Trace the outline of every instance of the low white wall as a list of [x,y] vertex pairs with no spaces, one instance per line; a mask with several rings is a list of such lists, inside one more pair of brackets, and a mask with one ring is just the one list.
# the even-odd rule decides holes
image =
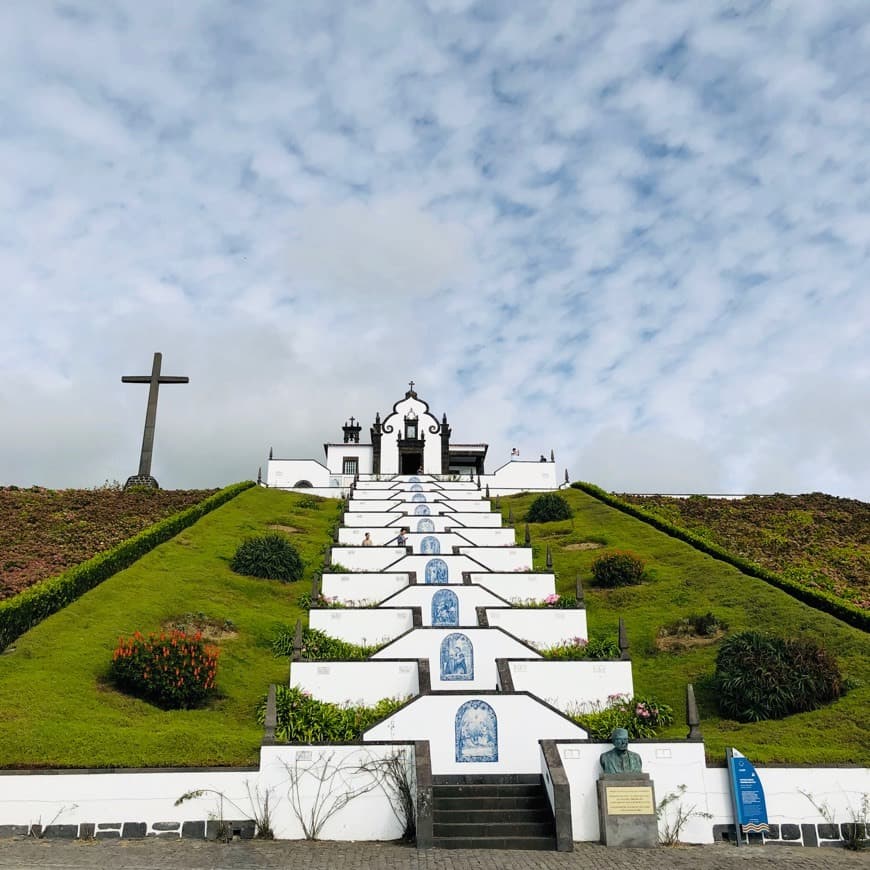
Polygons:
[[394,812],[387,792],[364,767],[377,760],[403,754],[412,774],[414,770],[414,747],[405,745],[375,745],[371,746],[264,746],[261,751],[261,788],[270,788],[278,804],[275,819],[275,834],[278,839],[299,839],[303,837],[302,827],[294,811],[290,788],[295,782],[298,786],[297,807],[309,819],[313,810],[328,804],[344,791],[369,789],[325,822],[318,839],[347,841],[370,840],[390,841],[401,836],[402,830]]
[[[433,775],[450,774],[507,773],[536,774],[540,772],[539,739],[584,739],[587,732],[529,696],[496,694],[474,695],[423,695],[388,719],[369,730],[363,737],[367,740],[429,740]],[[494,762],[456,762],[455,726],[432,731],[431,722],[455,723],[456,714],[463,703],[473,699],[482,700],[491,706],[496,713],[498,732],[498,760]]]
[[458,601],[458,614],[459,626],[474,627],[478,626],[476,607],[481,606],[504,606],[504,602],[491,592],[478,585],[418,585],[408,586],[382,603],[400,607],[417,606],[421,607],[422,623],[426,627],[432,624],[431,609],[432,597],[441,589],[449,589],[456,593]]
[[[633,741],[629,748],[642,756],[644,772],[649,773],[654,785],[656,802],[686,786],[686,792],[665,810],[666,816],[672,822],[680,805],[685,811],[694,806],[698,812],[711,814],[709,818],[691,817],[681,832],[681,841],[688,843],[712,843],[714,825],[732,825],[734,821],[727,770],[723,767],[710,768],[706,766],[703,744],[684,742]],[[862,796],[870,793],[870,768],[768,767],[755,765],[764,790],[769,823],[773,825],[793,824],[825,825],[827,820],[800,791],[807,791],[818,804],[827,804],[837,824],[853,821],[853,814],[860,810]],[[596,781],[600,772],[599,755],[611,747],[605,743],[559,744],[558,749],[570,783],[574,840],[580,841],[599,840]],[[788,842],[800,846],[800,840]]]
[[523,491],[528,490],[554,490],[558,488],[557,471],[555,463],[523,460],[514,460],[507,463],[490,474],[481,476],[481,486],[485,487],[489,483],[491,494],[495,490]]
[[534,661],[510,661],[508,665],[516,691],[528,691],[560,710],[574,712],[583,709],[588,710],[595,706],[606,706],[609,696],[615,694],[634,696],[631,661],[560,661],[538,660]]
[[438,558],[448,566],[448,578],[450,583],[462,583],[463,577],[463,572],[477,571],[481,570],[481,566],[470,557],[463,555],[442,555],[437,556],[425,555],[412,555],[404,557],[393,566],[393,570],[412,571],[417,572],[417,584],[425,584],[425,569],[430,560]]
[[588,639],[586,609],[536,608],[526,609],[515,607],[503,609],[487,609],[487,617],[490,626],[502,628],[510,634],[539,648],[551,647],[562,641],[574,638]]
[[397,591],[407,587],[411,578],[405,573],[380,573],[322,574],[321,592],[327,598],[337,598],[339,602],[351,606],[371,606],[382,602]]
[[[704,747],[702,743],[664,742],[644,742],[632,741],[629,748],[641,755],[644,772],[649,773],[653,782],[656,805],[668,794],[678,791],[681,785],[686,785],[686,793],[681,799],[684,810],[695,805],[700,812],[707,812]],[[558,749],[570,786],[573,836],[575,841],[598,841],[600,837],[598,820],[596,783],[600,772],[600,755],[611,748],[610,743],[591,743],[587,744],[559,744]],[[681,837],[684,842],[699,843],[712,843],[712,820],[694,817],[685,824]]]
[[403,699],[419,694],[418,663],[409,661],[379,661],[370,660],[345,662],[290,662],[290,685],[308,692],[318,700],[341,704],[372,706],[383,698]]
[[361,547],[365,532],[369,530],[374,546],[379,547],[389,545],[395,546],[395,540],[399,532],[399,528],[393,527],[339,527],[337,544],[345,546]]
[[502,518],[500,513],[496,512],[492,513],[488,512],[468,512],[458,508],[455,513],[447,515],[447,524],[448,526],[476,528],[500,528],[502,525]]
[[311,609],[309,613],[309,626],[324,632],[329,635],[358,645],[371,646],[390,640],[411,629],[413,625],[411,609]]
[[346,512],[343,518],[343,524],[348,527],[370,530],[380,527],[392,527],[396,529],[405,526],[416,532],[418,521],[430,520],[436,532],[442,532],[449,528],[455,528],[459,533],[464,527],[479,528],[501,528],[501,518],[499,514],[465,514],[455,513],[425,517],[396,512]]
[[366,547],[332,547],[331,552],[331,560],[333,564],[342,565],[351,571],[374,572],[384,570],[395,564],[399,560],[408,554],[404,547],[384,547],[368,546]]
[[[452,512],[454,509],[450,503],[445,501],[429,501],[425,503],[417,503],[409,501],[360,500],[352,498],[348,503],[348,512],[376,512],[393,511],[415,516],[415,510],[420,504],[424,504],[429,509],[430,515],[439,515]],[[477,503],[471,502],[465,502],[466,507],[463,509],[467,512],[473,509],[469,506]]]
[[[801,791],[807,792],[819,806],[827,805],[837,824],[849,823],[860,817],[862,797],[870,794],[870,768],[824,768],[766,767],[755,765],[765,794],[769,823],[778,825],[787,824],[827,824],[827,820]],[[708,811],[714,815],[708,824],[732,824],[733,820],[727,768],[706,768],[705,779]]]
[[[400,637],[374,654],[373,658],[429,659],[431,690],[442,690],[459,691],[476,689],[488,691],[497,689],[496,658],[527,658],[536,655],[533,651],[502,632],[489,629],[461,628],[454,627],[446,628],[437,627],[418,629]],[[473,680],[442,680],[440,662],[441,644],[446,637],[457,632],[466,636],[473,646]]]
[[528,600],[541,601],[549,595],[555,593],[555,575],[551,573],[540,573],[520,572],[500,573],[496,572],[490,573],[470,572],[470,582],[479,584],[511,602],[518,604]]
[[267,461],[265,480],[269,487],[293,487],[299,480],[308,480],[315,487],[330,487],[330,472],[326,466],[314,460],[291,460],[273,459]]
[[474,546],[497,547],[512,547],[516,545],[516,534],[514,528],[462,528],[460,532],[457,528],[457,532],[466,544]]
[[460,553],[469,555],[488,569],[497,572],[507,572],[531,570],[534,566],[531,548],[503,547],[478,547],[460,547]]

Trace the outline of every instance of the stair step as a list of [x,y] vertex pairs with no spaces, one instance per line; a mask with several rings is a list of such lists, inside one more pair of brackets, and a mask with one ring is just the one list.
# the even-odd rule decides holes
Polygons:
[[513,850],[556,850],[555,837],[551,836],[529,837],[480,837],[476,838],[456,837],[434,837],[432,843],[435,848],[448,849],[490,849]]
[[515,784],[470,784],[468,785],[433,785],[433,798],[446,797],[444,798],[467,797],[479,798],[490,797],[534,797],[541,794],[541,785]]
[[529,785],[542,785],[542,778],[540,774],[442,774],[432,776],[432,785],[516,785],[520,784]]
[[494,808],[450,809],[434,808],[433,816],[434,822],[453,823],[506,822],[545,821],[552,821],[552,812],[548,806],[542,806],[534,808],[508,809],[500,807]]
[[438,797],[433,799],[433,807],[435,811],[466,811],[498,809],[500,811],[508,811],[516,809],[533,811],[539,809],[544,809],[550,812],[550,805],[546,796],[540,795],[533,795],[529,796],[504,796],[492,797],[476,796]]
[[530,821],[506,823],[483,822],[479,823],[442,823],[435,821],[433,825],[433,836],[437,838],[441,837],[466,839],[489,838],[522,837],[553,837],[555,832],[552,818],[539,822]]

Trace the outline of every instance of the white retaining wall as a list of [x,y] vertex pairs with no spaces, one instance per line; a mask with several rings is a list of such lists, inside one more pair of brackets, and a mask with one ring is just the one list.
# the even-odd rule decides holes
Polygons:
[[[727,770],[723,767],[707,768],[703,744],[694,742],[633,741],[629,748],[642,756],[644,772],[649,773],[654,785],[656,802],[686,786],[686,793],[666,811],[672,821],[679,804],[685,811],[693,806],[700,812],[711,814],[711,818],[691,817],[681,832],[681,841],[688,843],[713,843],[713,826],[734,824]],[[817,803],[827,803],[838,824],[853,821],[853,812],[860,809],[862,796],[870,793],[870,768],[781,768],[755,765],[764,790],[770,824],[825,824],[827,820],[800,791],[807,791]],[[571,793],[573,836],[576,841],[599,840],[596,783],[600,770],[599,756],[611,747],[607,743],[563,744],[557,746],[569,781]],[[793,845],[800,845],[800,841],[791,841]]]
[[[468,689],[489,691],[497,688],[496,658],[523,658],[534,657],[535,652],[502,632],[483,629],[450,627],[450,628],[435,627],[415,630],[397,639],[373,655],[373,659],[385,658],[410,659],[429,659],[431,689],[461,691]],[[473,649],[473,679],[463,680],[441,680],[440,658],[441,644],[446,637],[457,632],[464,634],[471,642]]]
[[470,572],[470,579],[472,583],[481,585],[513,603],[519,603],[530,600],[541,601],[551,594],[555,594],[555,575],[551,573],[533,573],[527,572],[493,573]]
[[533,567],[533,560],[531,548],[501,547],[466,547],[460,548],[460,553],[469,555],[489,570],[496,572],[530,571]]
[[[366,547],[332,547],[331,552],[331,560],[333,564],[341,565],[351,571],[374,572],[386,569],[398,562],[401,558],[407,555],[406,547],[384,547],[368,546]],[[406,567],[400,570],[408,570]]]
[[562,711],[590,710],[595,705],[606,706],[610,695],[617,694],[634,695],[631,661],[558,661],[538,660],[534,661],[510,661],[508,665],[515,691],[528,691]]
[[413,625],[411,610],[407,608],[397,609],[374,609],[313,609],[309,611],[309,626],[324,632],[332,637],[365,646],[375,645],[390,640],[411,629]]
[[406,573],[380,573],[322,574],[321,593],[328,598],[337,598],[340,603],[352,606],[368,606],[370,602],[379,603],[393,594],[409,585],[410,579]]
[[557,645],[562,641],[574,638],[588,639],[586,609],[536,608],[525,609],[515,608],[487,609],[487,615],[489,626],[500,627],[512,635],[541,649]]
[[290,662],[290,685],[308,692],[318,700],[341,704],[372,706],[384,698],[404,699],[419,694],[419,682],[418,665],[416,661],[381,661],[370,660],[345,662]]
[[507,463],[489,474],[482,475],[480,479],[482,488],[489,484],[491,495],[506,494],[519,491],[550,490],[558,489],[559,485],[556,463],[522,460],[514,460]]
[[[388,719],[375,726],[364,735],[364,740],[406,740],[429,739],[432,774],[486,774],[507,773],[536,774],[540,772],[539,739],[584,739],[587,732],[528,695],[477,694],[423,695]],[[498,760],[494,762],[456,762],[455,727],[450,727],[432,733],[431,722],[453,723],[457,712],[464,702],[474,699],[483,700],[493,708],[497,717]]]
[[496,547],[514,547],[516,543],[516,534],[513,528],[481,528],[473,529],[468,527],[461,530],[457,529],[457,534],[463,539],[463,543],[475,546]]
[[330,473],[328,468],[319,462],[312,460],[288,460],[274,459],[267,462],[265,480],[268,486],[286,488],[293,487],[299,480],[308,480],[315,487],[330,487]]
[[496,595],[480,586],[464,585],[418,585],[409,586],[382,603],[387,605],[400,607],[417,606],[421,607],[422,623],[425,627],[431,625],[431,607],[432,597],[441,589],[451,589],[457,593],[459,626],[474,627],[478,626],[476,607],[481,606],[504,606],[504,601],[500,600]]
[[390,526],[396,527],[407,526],[413,531],[417,531],[417,522],[422,519],[430,519],[436,531],[443,531],[448,527],[501,528],[502,517],[497,513],[479,513],[457,512],[440,515],[434,512],[428,517],[414,515],[413,510],[408,513],[403,511],[353,512],[345,512],[343,520],[344,525],[351,527],[361,527],[365,530],[377,527]]

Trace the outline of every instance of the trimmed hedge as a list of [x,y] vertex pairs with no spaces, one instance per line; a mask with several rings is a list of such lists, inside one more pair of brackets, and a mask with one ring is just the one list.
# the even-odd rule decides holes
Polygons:
[[250,480],[229,486],[189,508],[162,520],[116,546],[81,563],[54,577],[49,578],[0,603],[0,651],[12,641],[47,617],[63,608],[100,583],[129,566],[160,544],[169,540],[204,516],[254,485]]
[[870,613],[842,600],[823,590],[811,589],[763,567],[695,534],[688,530],[670,523],[638,506],[625,502],[595,485],[587,482],[572,482],[571,487],[580,490],[614,508],[645,522],[668,535],[674,537],[715,558],[730,564],[745,574],[765,581],[805,603],[828,613],[859,629],[870,632]]

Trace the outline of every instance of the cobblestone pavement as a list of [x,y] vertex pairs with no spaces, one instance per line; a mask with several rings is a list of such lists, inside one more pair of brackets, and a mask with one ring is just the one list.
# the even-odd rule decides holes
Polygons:
[[165,840],[121,841],[56,841],[17,838],[0,840],[0,868],[38,868],[42,870],[82,868],[101,870],[236,870],[252,868],[304,868],[308,870],[460,870],[584,870],[600,870],[673,870],[739,870],[743,868],[816,868],[820,870],[837,870],[870,866],[867,853],[856,853],[834,848],[766,847],[742,848],[727,845],[663,848],[652,850],[609,850],[597,844],[577,844],[574,853],[478,850],[417,850],[399,845],[374,843],[238,842],[223,844],[204,841]]

